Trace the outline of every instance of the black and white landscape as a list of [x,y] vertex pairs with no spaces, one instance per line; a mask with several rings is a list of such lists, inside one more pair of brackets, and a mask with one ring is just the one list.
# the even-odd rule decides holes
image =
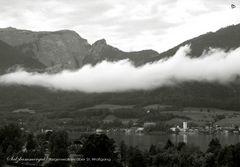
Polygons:
[[0,87],[0,166],[51,166],[62,167],[66,166],[101,167],[133,167],[184,166],[205,167],[212,166],[220,167],[227,166],[232,167],[239,166],[240,150],[240,20],[240,1],[217,1],[197,0],[193,2],[189,0],[175,0],[170,2],[165,0],[141,1],[131,0],[127,2],[123,0],[115,1],[111,0],[97,1],[50,0],[45,2],[25,0],[20,2],[12,0],[8,1],[0,1],[0,9],[3,14],[0,19]]

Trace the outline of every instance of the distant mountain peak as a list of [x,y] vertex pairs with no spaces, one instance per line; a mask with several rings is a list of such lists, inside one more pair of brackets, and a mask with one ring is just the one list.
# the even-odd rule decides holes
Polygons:
[[101,40],[97,40],[97,41],[92,44],[94,45],[107,45],[107,43],[105,39],[99,39]]
[[18,30],[16,28],[12,27],[9,27],[5,28],[1,28],[9,31],[13,31]]

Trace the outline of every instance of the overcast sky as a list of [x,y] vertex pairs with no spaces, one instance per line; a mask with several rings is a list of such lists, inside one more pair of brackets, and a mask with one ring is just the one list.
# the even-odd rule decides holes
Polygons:
[[[27,29],[40,31],[45,30],[53,31],[63,29],[69,29],[77,31],[79,35],[86,39],[91,43],[99,39],[104,38],[112,45],[126,51],[133,51],[145,49],[153,49],[160,52],[168,49],[188,39],[210,31],[215,31],[219,28],[234,24],[240,23],[240,0],[0,0],[0,27],[14,27],[22,29]],[[236,5],[236,9],[231,9],[231,3]]]

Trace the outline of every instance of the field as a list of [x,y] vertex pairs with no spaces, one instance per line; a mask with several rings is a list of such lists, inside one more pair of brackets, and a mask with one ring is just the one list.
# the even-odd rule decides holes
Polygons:
[[214,108],[194,108],[190,107],[184,108],[179,108],[173,107],[166,105],[162,105],[156,104],[140,107],[132,105],[99,104],[91,107],[83,108],[72,111],[65,110],[59,111],[43,111],[45,112],[36,111],[26,108],[21,108],[14,110],[10,110],[6,111],[2,110],[0,113],[0,124],[3,125],[12,122],[18,123],[22,126],[33,130],[57,128],[73,128],[77,129],[79,128],[83,129],[90,128],[97,128],[102,126],[102,121],[109,115],[114,115],[125,124],[131,120],[135,120],[131,122],[135,122],[138,120],[145,122],[161,122],[170,126],[181,126],[183,121],[188,121],[190,126],[204,126],[210,123],[217,125],[224,126],[229,126],[236,125],[240,126],[240,111],[235,111],[225,110]]
[[[163,110],[172,107],[168,105],[167,105],[154,104],[143,107],[146,110],[152,110],[150,109],[157,110],[161,110],[162,115],[163,114],[171,114],[182,117],[186,117],[189,119],[187,120],[183,118],[174,118],[168,121],[166,121],[167,124],[172,125],[182,125],[182,121],[187,121],[192,123],[195,125],[199,126],[203,126],[207,124],[212,123],[216,125],[225,126],[232,126],[232,124],[240,126],[240,111],[225,110],[216,108],[207,108],[187,107],[182,109],[176,110]],[[101,104],[99,105],[94,105],[96,106],[81,109],[78,111],[83,111],[91,109],[108,109],[112,111],[118,109],[130,109],[134,107],[134,105],[121,105],[105,104]]]
[[132,108],[135,106],[133,105],[121,105],[107,104],[98,104],[100,105],[96,105],[92,107],[82,108],[77,111],[83,111],[91,109],[107,109],[111,110],[120,109]]
[[[240,125],[240,113],[239,111],[235,111],[225,110],[213,108],[195,108],[187,107],[189,108],[185,108],[181,111],[163,111],[163,113],[171,113],[175,115],[181,116],[185,116],[189,118],[191,122],[197,125],[201,126],[205,125],[209,123],[213,123],[217,125],[224,126],[231,126],[232,124],[236,125]],[[166,122],[169,124],[178,124],[184,120],[180,119],[177,119],[175,118]]]

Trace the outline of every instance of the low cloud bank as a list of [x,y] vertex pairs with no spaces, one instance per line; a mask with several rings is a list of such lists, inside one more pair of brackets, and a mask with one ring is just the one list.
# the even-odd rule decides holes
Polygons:
[[78,91],[90,93],[95,92],[119,92],[133,90],[148,90],[163,86],[176,84],[187,81],[191,81],[218,82],[224,84],[233,81],[236,77],[240,75],[240,48],[226,52],[220,49],[211,49],[207,52],[204,52],[202,56],[198,58],[192,58],[186,55],[191,53],[190,45],[185,46],[180,48],[174,56],[167,59],[161,60],[153,63],[149,63],[140,67],[134,67],[129,60],[125,60],[114,62],[108,62],[104,61],[94,66],[87,65],[76,71],[71,71],[65,70],[57,74],[41,73],[35,73],[27,72],[22,69],[6,74],[0,76],[0,85],[8,85],[12,84],[32,86],[40,86],[52,89],[71,91]]

